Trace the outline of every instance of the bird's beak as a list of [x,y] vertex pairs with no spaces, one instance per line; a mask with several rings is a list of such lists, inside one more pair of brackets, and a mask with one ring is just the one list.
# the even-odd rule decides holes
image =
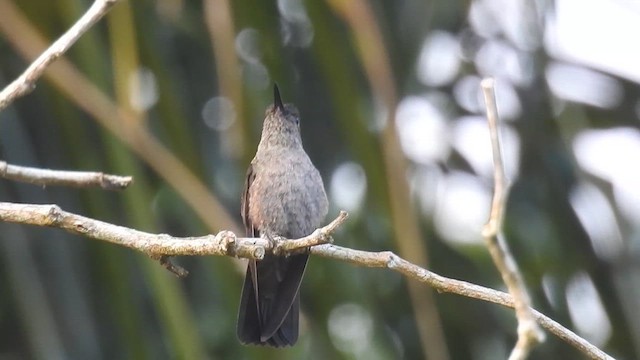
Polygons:
[[282,102],[279,90],[277,84],[274,83],[274,106],[282,111],[284,111],[284,106]]

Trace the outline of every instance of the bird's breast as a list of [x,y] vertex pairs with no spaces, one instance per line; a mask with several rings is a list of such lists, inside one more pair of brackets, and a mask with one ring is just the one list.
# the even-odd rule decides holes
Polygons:
[[253,165],[257,175],[251,186],[250,195],[249,214],[261,232],[291,238],[298,238],[308,235],[321,225],[327,213],[328,204],[322,180],[318,172],[305,154],[297,157],[288,154],[266,162],[269,166],[258,163]]

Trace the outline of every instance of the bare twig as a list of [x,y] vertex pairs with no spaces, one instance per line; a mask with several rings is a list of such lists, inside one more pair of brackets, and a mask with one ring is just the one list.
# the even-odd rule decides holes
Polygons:
[[348,215],[346,211],[341,211],[336,219],[324,227],[317,229],[311,234],[295,241],[281,241],[275,242],[272,251],[276,254],[287,254],[303,249],[322,244],[328,244],[333,243],[333,239],[331,238],[331,234],[347,219]]
[[19,166],[7,164],[5,161],[0,161],[0,177],[11,180],[21,182],[44,186],[67,186],[83,188],[86,187],[98,187],[108,190],[121,190],[129,186],[133,181],[132,176],[121,176],[106,174],[98,172],[66,171],[43,169]]
[[159,257],[159,263],[165,268],[177,276],[181,278],[188,276],[189,272],[185,269],[182,267],[177,265],[172,262],[170,257],[164,255]]
[[[365,267],[388,268],[410,278],[426,284],[441,292],[447,292],[494,303],[513,308],[515,303],[512,296],[506,293],[462,281],[444,277],[429,271],[406,260],[391,252],[370,252],[346,248],[329,244],[330,236],[347,218],[347,213],[343,212],[332,222],[304,238],[292,240],[282,240],[277,251],[271,241],[259,238],[241,238],[228,231],[222,231],[215,235],[179,238],[163,234],[152,234],[103,222],[64,211],[55,205],[37,205],[8,203],[0,202],[0,221],[58,228],[80,235],[128,247],[145,253],[154,258],[161,259],[168,256],[182,255],[203,256],[207,255],[230,256],[253,259],[262,259],[267,252],[300,250],[301,245],[319,244],[310,248],[310,252],[315,255],[342,261]],[[587,341],[546,316],[532,309],[529,309],[534,319],[545,328],[592,359],[601,359],[612,360],[614,359]],[[165,267],[170,267],[175,265],[169,264]]]
[[502,235],[501,231],[504,210],[508,192],[498,130],[499,117],[497,111],[493,79],[487,78],[481,82],[485,102],[492,146],[494,167],[494,192],[489,219],[483,230],[485,241],[493,260],[500,272],[509,292],[513,296],[518,324],[518,340],[509,357],[510,360],[519,360],[526,359],[532,348],[537,344],[544,341],[544,334],[538,325],[531,310],[529,296],[516,264]]
[[498,115],[494,89],[494,80],[490,78],[486,78],[481,83],[486,106],[486,110],[489,127],[493,158],[494,168],[494,191],[489,220],[483,231],[484,237],[495,237],[500,231],[502,224],[504,208],[506,203],[508,193],[507,190],[505,173],[498,127],[499,119]]
[[100,19],[101,19],[118,0],[96,0],[83,16],[64,34],[44,52],[27,68],[23,74],[6,87],[0,93],[0,110],[4,109],[15,99],[26,94],[34,89],[35,83],[42,75],[48,66],[67,51],[78,39]]

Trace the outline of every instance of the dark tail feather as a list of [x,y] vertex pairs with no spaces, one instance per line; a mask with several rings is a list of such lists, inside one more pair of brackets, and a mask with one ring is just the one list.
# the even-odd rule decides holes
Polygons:
[[237,328],[237,335],[241,343],[248,344],[260,344],[260,325],[257,305],[256,304],[254,291],[249,267],[248,266],[244,282],[239,309]]
[[242,293],[238,318],[237,336],[242,343],[280,347],[293,345],[297,341],[299,330],[299,287],[307,262],[308,254],[286,257],[267,257],[261,261],[257,262],[258,304],[256,304],[255,290],[252,279],[251,267],[248,267]]

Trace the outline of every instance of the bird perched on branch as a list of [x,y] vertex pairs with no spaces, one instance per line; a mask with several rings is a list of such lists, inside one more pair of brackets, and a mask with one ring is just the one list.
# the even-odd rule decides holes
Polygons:
[[[272,240],[278,237],[294,239],[309,235],[322,224],[328,210],[328,203],[321,176],[310,160],[303,147],[300,132],[300,117],[297,109],[292,104],[283,104],[278,87],[274,84],[274,104],[267,107],[260,143],[247,172],[245,187],[241,202],[241,210],[247,236],[264,238]],[[262,261],[250,260],[245,277],[238,317],[237,336],[242,343],[281,347],[295,344],[298,337],[300,297],[299,289],[308,259],[308,253],[286,256],[266,255]]]

